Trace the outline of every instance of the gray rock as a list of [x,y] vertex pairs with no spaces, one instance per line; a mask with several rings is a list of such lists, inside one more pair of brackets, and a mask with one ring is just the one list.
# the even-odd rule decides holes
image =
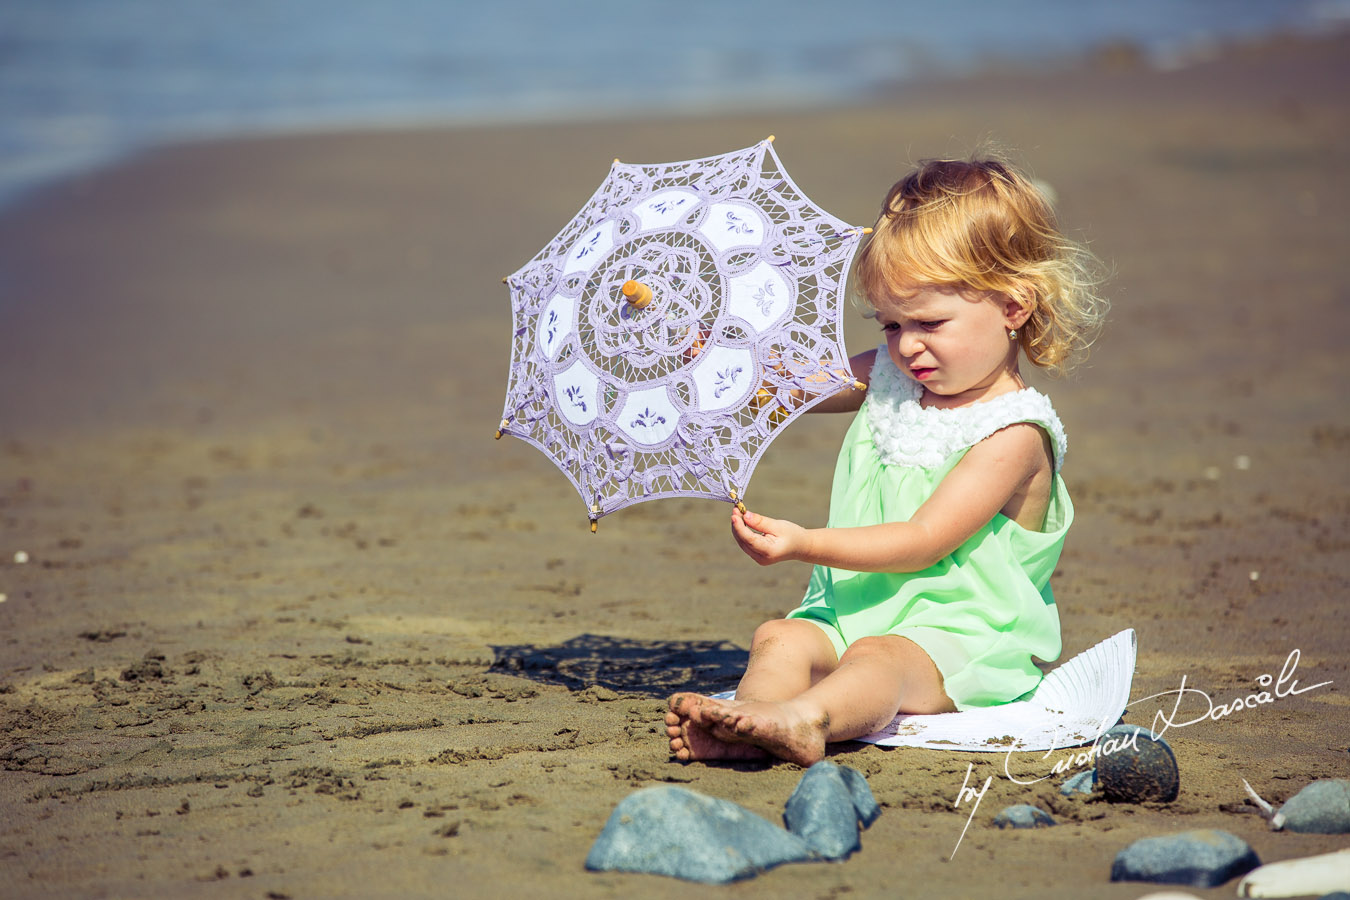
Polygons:
[[1303,788],[1281,806],[1271,824],[1289,831],[1304,833],[1337,834],[1350,832],[1350,779],[1325,779],[1312,782]]
[[870,827],[881,814],[881,809],[874,797],[865,776],[850,767],[844,766],[839,766],[839,771],[849,789],[860,823],[864,829]]
[[997,814],[994,820],[994,824],[1001,828],[1010,827],[1021,829],[1056,825],[1054,819],[1047,813],[1037,807],[1026,804],[1018,804],[1007,807]]
[[1111,869],[1111,881],[1138,881],[1169,884],[1182,884],[1197,887],[1212,887],[1250,871],[1260,865],[1258,857],[1248,844],[1230,833],[1220,830],[1206,829],[1138,840],[1118,853]]
[[881,814],[864,776],[852,769],[825,760],[812,765],[802,777],[785,807],[784,821],[789,831],[801,838],[822,858],[832,860],[844,859],[860,848],[859,822],[866,828]]
[[1350,900],[1350,892],[1340,891],[1335,892],[1322,895],[1318,900]]
[[1074,774],[1061,785],[1060,794],[1067,796],[1072,796],[1080,794],[1092,794],[1095,787],[1095,772],[1090,770]]
[[1161,737],[1153,738],[1147,727],[1123,724],[1114,726],[1103,733],[1098,743],[1101,752],[1096,762],[1095,783],[1107,799],[1114,802],[1173,801],[1179,793],[1179,773],[1175,756],[1171,748]]
[[650,873],[709,883],[723,883],[754,875],[779,864],[813,859],[812,849],[801,838],[731,802],[708,797],[678,786],[663,785],[640,790],[623,799],[616,807],[584,862],[588,870]]

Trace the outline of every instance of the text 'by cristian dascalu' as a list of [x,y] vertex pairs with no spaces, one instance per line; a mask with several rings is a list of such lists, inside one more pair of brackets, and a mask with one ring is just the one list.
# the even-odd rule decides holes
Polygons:
[[[1302,687],[1294,676],[1301,657],[1301,651],[1295,648],[1287,657],[1277,677],[1264,672],[1254,680],[1260,689],[1219,704],[1205,691],[1187,686],[1184,674],[1177,689],[1153,694],[1128,703],[1127,707],[1169,697],[1173,698],[1170,710],[1163,705],[1154,713],[1148,736],[1156,740],[1170,729],[1185,727],[1208,721],[1217,721],[1242,712],[1255,709],[1332,684],[1330,680]],[[1099,723],[1093,743],[1080,749],[1053,746],[1042,755],[1043,760],[1062,748],[1068,751],[1054,762],[1047,773],[1034,778],[1019,778],[1010,771],[1013,749],[1004,757],[1004,776],[1018,785],[1032,785],[1074,769],[1094,764],[1099,757],[1130,748],[1138,751],[1137,739],[1144,726],[1128,734],[1117,734],[1103,740],[1103,735],[1112,722]],[[958,849],[979,804],[993,779],[989,775],[978,790],[969,785],[974,766],[970,763],[953,807],[958,808],[965,802],[974,801],[969,816],[956,845]]]

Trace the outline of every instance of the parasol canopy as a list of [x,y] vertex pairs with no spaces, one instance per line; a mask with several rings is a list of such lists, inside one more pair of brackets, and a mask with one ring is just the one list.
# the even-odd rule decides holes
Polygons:
[[513,339],[506,400],[497,436],[508,434],[531,443],[553,460],[581,494],[591,521],[639,501],[667,497],[704,497],[739,503],[762,454],[778,431],[807,408],[842,390],[863,388],[851,375],[841,334],[846,275],[852,255],[866,229],[848,225],[812,203],[788,176],[769,138],[749,148],[702,159],[651,165],[614,163],[599,189],[565,227],[525,265],[507,278],[513,314]]

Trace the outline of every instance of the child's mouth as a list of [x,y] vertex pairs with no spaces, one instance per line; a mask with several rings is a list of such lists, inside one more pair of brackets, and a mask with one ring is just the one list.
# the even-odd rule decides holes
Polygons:
[[923,381],[930,377],[934,373],[935,369],[934,367],[915,367],[910,370],[912,375],[916,380]]

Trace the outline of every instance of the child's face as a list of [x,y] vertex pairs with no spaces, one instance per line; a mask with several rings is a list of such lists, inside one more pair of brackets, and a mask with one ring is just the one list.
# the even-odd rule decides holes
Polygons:
[[917,287],[904,295],[881,298],[876,302],[877,320],[885,333],[890,357],[903,373],[922,384],[929,392],[958,400],[974,401],[1023,386],[1017,373],[1017,344],[1008,337],[1009,329],[1019,327],[1026,318],[1015,303],[1000,295],[929,285]]

